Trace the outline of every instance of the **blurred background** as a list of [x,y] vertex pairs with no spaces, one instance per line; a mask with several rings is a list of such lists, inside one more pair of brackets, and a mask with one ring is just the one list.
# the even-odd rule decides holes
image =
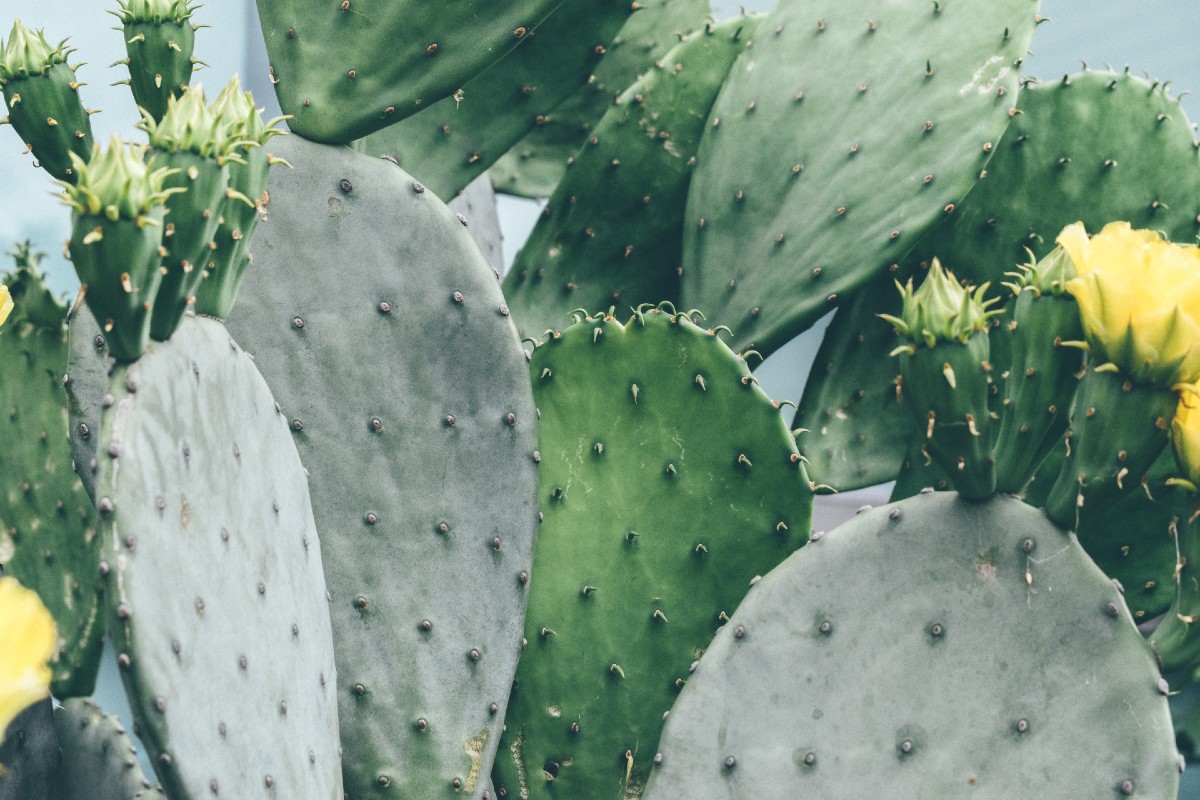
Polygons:
[[[1042,0],[1041,13],[1048,20],[1039,27],[1023,71],[1038,80],[1056,80],[1085,66],[1123,68],[1168,82],[1191,120],[1200,118],[1200,1],[1181,0]],[[92,118],[97,140],[105,143],[111,134],[140,140],[141,134],[132,127],[139,118],[127,87],[111,85],[126,76],[124,65],[109,66],[125,56],[122,36],[112,28],[118,21],[105,10],[116,5],[116,0],[38,0],[32,3],[0,0],[0,35],[7,39],[8,22],[19,15],[27,26],[43,28],[52,42],[68,37],[77,50],[71,62],[87,62],[79,71],[85,105],[102,111]],[[29,238],[50,256],[45,264],[52,289],[72,298],[77,288],[74,273],[61,252],[68,234],[69,212],[56,198],[55,186],[23,151],[23,145],[12,129],[0,126],[0,251],[8,251],[15,243]],[[278,113],[267,76],[267,63],[253,0],[207,0],[194,19],[211,27],[198,31],[196,53],[209,64],[192,80],[215,94],[235,72],[269,112]],[[755,372],[766,391],[775,398],[798,401],[824,327],[822,323],[772,356]],[[506,264],[510,264],[537,218],[540,205],[534,201],[502,197],[498,200]],[[819,530],[831,528],[862,504],[886,502],[890,488],[878,487],[820,499],[814,526]],[[110,652],[102,671],[98,695],[105,709],[120,714],[127,728],[133,729]],[[742,10],[769,11],[774,0],[714,0],[714,18],[724,19]],[[1200,768],[1186,773],[1180,798],[1200,798]]]

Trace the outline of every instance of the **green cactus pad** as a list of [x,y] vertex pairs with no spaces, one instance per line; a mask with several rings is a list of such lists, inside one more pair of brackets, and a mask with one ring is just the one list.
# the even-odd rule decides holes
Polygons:
[[689,677],[688,669],[739,602],[752,578],[767,571],[808,540],[813,495],[801,460],[777,406],[758,388],[745,363],[714,335],[681,315],[641,310],[624,326],[610,316],[586,317],[536,348],[530,370],[540,413],[541,497],[545,518],[539,537],[522,654],[494,780],[501,797],[606,799],[637,798],[648,774],[663,716]]
[[310,505],[306,474],[298,458],[287,421],[252,362],[218,321],[187,317],[169,342],[152,344],[139,362],[115,369],[102,422],[100,468],[96,483],[113,643],[139,731],[161,781],[173,800],[219,796],[246,797],[264,793],[328,800],[340,796],[335,667],[319,540]]
[[[952,224],[938,228],[907,260],[914,263],[936,256],[962,279],[998,284],[1018,264],[1028,261],[1027,246],[1036,258],[1046,257],[1063,227],[1080,220],[1093,232],[1112,220],[1129,220],[1135,227],[1162,230],[1174,241],[1191,241],[1198,231],[1196,217],[1200,210],[1200,162],[1190,125],[1178,101],[1167,96],[1163,88],[1127,74],[1085,72],[1051,83],[1029,85],[1021,91],[1017,114],[987,166],[987,175],[956,209]],[[814,369],[795,423],[814,432],[802,442],[815,478],[843,490],[890,481],[899,462],[893,455],[903,449],[903,412],[885,391],[896,367],[880,356],[893,346],[894,336],[874,318],[880,313],[897,313],[900,306],[890,278],[880,278],[838,312],[823,342],[818,364],[830,363],[826,355],[859,353],[855,360],[842,359],[837,370]]]
[[132,800],[136,798],[165,798],[160,789],[145,779],[134,748],[117,718],[106,715],[93,701],[77,698],[67,701],[54,712],[54,723],[59,745],[63,750],[62,760],[55,777],[53,800]]
[[371,155],[396,157],[400,165],[447,202],[504,154],[529,131],[544,122],[559,104],[587,82],[590,73],[626,20],[633,16],[638,4],[625,0],[569,0],[504,58],[463,85],[460,92],[439,101],[426,110],[365,138],[365,151]]
[[4,768],[4,774],[0,775],[0,800],[50,800],[55,771],[59,766],[60,753],[55,734],[53,701],[48,698],[24,710],[14,718],[5,731],[0,732],[0,763]]
[[922,236],[949,216],[971,188],[1009,122],[1017,91],[1017,70],[1035,27],[1036,0],[1007,0],[985,3],[932,3],[927,0],[876,0],[855,3],[824,0],[812,3],[782,3],[768,16],[756,47],[738,60],[712,111],[698,157],[700,165],[688,199],[683,299],[738,332],[737,343],[769,353],[803,331],[840,301],[907,253]]
[[1164,533],[1163,522],[1178,550],[1178,565],[1167,588],[1174,590],[1174,596],[1166,615],[1150,637],[1150,641],[1165,670],[1187,669],[1193,672],[1200,663],[1200,569],[1200,520],[1191,517],[1195,509],[1195,498],[1191,497],[1189,507],[1178,517],[1159,521],[1161,525],[1152,527],[1139,523],[1139,529],[1152,535]]
[[539,334],[578,307],[630,306],[679,298],[685,202],[704,122],[733,61],[751,45],[761,17],[738,17],[718,27],[695,32],[657,62],[657,66],[632,85],[607,112],[581,150],[565,180],[559,185],[506,278],[505,289],[522,332]]
[[997,497],[983,504],[965,502],[953,493],[930,493],[864,513],[798,553],[756,585],[709,648],[667,720],[659,749],[662,760],[644,796],[651,800],[745,797],[898,798],[1148,798],[1175,800],[1180,770],[1166,697],[1169,690],[1113,584],[1094,566],[1073,538],[1054,528],[1040,513],[1013,498]]
[[573,156],[617,97],[689,32],[701,28],[710,12],[708,0],[638,0],[638,9],[607,46],[606,51],[587,83],[557,106],[496,162],[491,171],[497,190],[510,195],[544,198],[550,196],[573,160]]
[[288,123],[293,131],[311,140],[333,143],[348,143],[394,123],[446,98],[521,42],[558,7],[565,5],[568,11],[578,3],[559,0],[503,0],[486,3],[476,0],[446,5],[407,0],[382,4],[375,0],[258,0],[258,9],[266,41],[272,79],[282,110],[295,117]]
[[93,506],[72,468],[67,428],[67,399],[61,384],[68,354],[65,309],[43,284],[35,256],[0,282],[7,282],[16,305],[0,334],[0,425],[4,430],[0,457],[0,561],[6,573],[37,592],[56,620],[60,643],[52,665],[54,694],[61,698],[89,694],[93,691],[105,627],[99,570],[100,549]]
[[503,240],[495,192],[489,175],[482,175],[473,181],[457,196],[447,204],[450,210],[463,216],[467,221],[468,231],[489,265],[498,272],[504,268]]
[[68,155],[73,152],[86,160],[94,145],[89,113],[83,106],[78,93],[79,83],[74,69],[66,61],[74,49],[66,46],[66,40],[53,47],[40,31],[30,31],[17,20],[7,41],[0,46],[0,84],[9,112],[3,122],[9,123],[30,147],[38,163],[57,179],[71,181],[75,172]]
[[276,148],[296,168],[271,175],[269,216],[257,233],[254,262],[230,320],[231,330],[246,344],[277,394],[309,473],[332,601],[346,794],[355,797],[480,798],[494,756],[518,654],[537,515],[535,413],[525,361],[495,273],[484,260],[460,219],[395,164],[288,136]]

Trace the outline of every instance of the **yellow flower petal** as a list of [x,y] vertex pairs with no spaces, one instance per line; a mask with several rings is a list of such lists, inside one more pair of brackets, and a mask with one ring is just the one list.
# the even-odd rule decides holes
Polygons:
[[13,577],[0,577],[0,706],[0,737],[14,717],[28,706],[48,696],[51,673],[47,664],[53,652],[56,638],[54,620],[35,593],[21,586]]
[[1166,388],[1200,379],[1200,247],[1171,244],[1154,231],[1132,229],[1128,222],[1111,223],[1089,240],[1080,222],[1066,228],[1057,239],[1076,265],[1077,275],[1066,286],[1078,302],[1088,342],[1097,360],[1113,362],[1136,382]]
[[0,326],[6,321],[14,307],[14,303],[6,286],[0,284]]

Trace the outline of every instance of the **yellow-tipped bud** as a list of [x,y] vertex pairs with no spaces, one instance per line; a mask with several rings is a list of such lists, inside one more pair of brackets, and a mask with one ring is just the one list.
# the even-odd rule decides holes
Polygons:
[[1200,387],[1190,387],[1181,393],[1180,401],[1172,425],[1172,441],[1178,464],[1185,480],[1191,483],[1193,487],[1200,486]]

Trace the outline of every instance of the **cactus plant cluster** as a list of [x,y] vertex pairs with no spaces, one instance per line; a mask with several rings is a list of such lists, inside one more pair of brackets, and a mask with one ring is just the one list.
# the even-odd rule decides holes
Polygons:
[[[1200,247],[1200,159],[1188,122],[1166,88],[1123,73],[1087,72],[1040,86],[1019,73],[1039,21],[1036,0],[782,0],[772,13],[712,21],[695,0],[515,0],[454,3],[288,0],[258,3],[282,119],[268,120],[235,76],[213,100],[193,82],[199,5],[183,0],[120,0],[117,15],[145,143],[94,144],[69,48],[17,22],[0,50],[7,121],[54,180],[72,214],[68,251],[81,285],[72,309],[46,289],[32,245],[20,246],[0,296],[0,642],[0,759],[0,799],[281,797],[607,800],[800,797],[1176,797],[1182,760],[1167,697],[1200,674]],[[550,199],[504,280],[480,250],[499,246],[475,199],[444,203],[487,170],[503,191]],[[792,430],[750,366],[836,308]],[[103,636],[110,642],[152,774],[142,772],[131,737],[90,700]],[[893,501],[828,532],[813,531],[814,495],[896,479]]]

